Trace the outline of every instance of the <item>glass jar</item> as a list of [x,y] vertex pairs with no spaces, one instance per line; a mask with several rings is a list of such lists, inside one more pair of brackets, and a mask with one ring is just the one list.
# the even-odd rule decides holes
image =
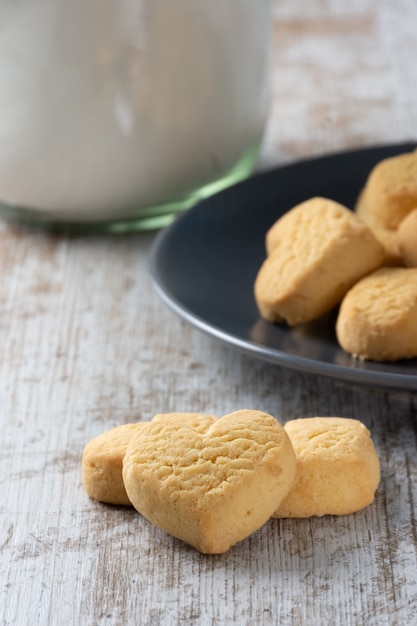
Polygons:
[[202,0],[71,0],[65,3],[54,0],[0,0],[0,216],[29,223],[113,230],[152,228],[168,224],[177,213],[204,197],[249,175],[257,156],[267,114],[270,13],[270,0],[229,0],[225,2]]

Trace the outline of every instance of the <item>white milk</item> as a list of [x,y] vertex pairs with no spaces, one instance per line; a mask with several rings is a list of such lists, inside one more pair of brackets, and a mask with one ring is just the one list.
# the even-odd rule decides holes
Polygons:
[[139,206],[148,206],[169,201],[224,176],[248,148],[260,140],[266,115],[267,99],[268,0],[0,0],[0,199],[4,202],[48,212],[59,219],[104,219],[128,214]]

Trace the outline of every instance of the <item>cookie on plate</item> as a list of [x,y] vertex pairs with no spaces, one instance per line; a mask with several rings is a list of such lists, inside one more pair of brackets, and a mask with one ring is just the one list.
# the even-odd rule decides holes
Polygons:
[[359,358],[377,361],[392,361],[417,357],[417,268],[387,267],[380,269],[358,282],[346,295],[341,304],[336,325],[336,332],[339,343],[344,350]]
[[401,253],[399,249],[397,237],[397,230],[390,229],[384,225],[380,218],[376,215],[369,213],[363,199],[363,194],[361,194],[356,205],[355,210],[356,214],[365,222],[372,231],[375,236],[380,242],[384,248],[385,254],[383,265],[388,266],[401,266],[403,262]]
[[285,429],[271,416],[260,411],[242,410],[227,415],[215,421],[204,434],[184,423],[166,422],[150,422],[130,441],[123,463],[123,479],[129,499],[140,513],[159,528],[189,544],[204,553],[223,553],[263,525],[288,493],[293,483],[296,470],[295,453]]
[[280,218],[267,233],[267,246],[270,252],[259,271],[255,283],[255,297],[260,314],[264,319],[275,322],[285,321],[291,326],[312,320],[327,312],[337,305],[352,285],[362,277],[380,266],[384,259],[384,250],[371,231],[353,212],[338,203],[328,199],[317,197],[298,205]]
[[295,482],[290,492],[274,513],[273,517],[283,518],[290,517],[299,518],[328,515],[344,515],[356,512],[372,503],[380,480],[380,463],[368,429],[358,420],[336,417],[315,417],[291,420],[285,426],[295,451],[297,460],[297,470]]
[[409,212],[417,207],[417,151],[405,153],[382,160],[370,172],[363,191],[361,202],[370,216],[377,218],[380,224],[391,230],[396,230]]
[[417,207],[407,215],[401,223],[396,234],[396,239],[399,251],[404,265],[411,267],[417,267]]
[[401,257],[396,236],[396,232],[404,218],[413,210],[417,208],[417,151],[405,153],[382,160],[373,168],[369,175],[364,188],[361,193],[355,211],[367,223],[384,246],[387,254],[386,265],[401,265]]

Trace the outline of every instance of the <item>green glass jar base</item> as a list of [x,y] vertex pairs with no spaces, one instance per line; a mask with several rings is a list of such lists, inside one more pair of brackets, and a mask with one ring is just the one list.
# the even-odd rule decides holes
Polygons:
[[10,205],[0,202],[0,217],[10,222],[30,228],[39,228],[57,232],[80,233],[99,233],[120,234],[160,229],[170,224],[178,214],[187,210],[200,201],[246,178],[251,174],[259,152],[260,143],[258,142],[246,150],[236,165],[225,175],[221,178],[187,194],[172,202],[140,208],[125,215],[99,220],[84,221],[78,220],[64,220],[59,218],[59,213],[45,212]]
[[178,213],[191,207],[193,203],[186,204],[185,200],[180,202],[141,208],[138,214],[133,211],[128,215],[109,219],[85,221],[75,221],[60,220],[49,213],[17,207],[13,207],[0,203],[0,217],[10,223],[31,229],[40,229],[58,233],[81,234],[95,233],[122,234],[132,232],[156,230],[168,225],[172,222]]

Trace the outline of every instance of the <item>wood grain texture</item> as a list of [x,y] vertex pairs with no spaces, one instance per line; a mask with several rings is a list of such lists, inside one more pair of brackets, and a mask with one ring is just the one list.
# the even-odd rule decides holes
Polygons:
[[402,0],[396,3],[389,0],[355,0],[343,3],[336,0],[322,0],[311,3],[301,0],[275,0],[273,38],[273,96],[270,117],[264,142],[261,164],[266,167],[278,161],[290,161],[308,156],[366,145],[376,145],[417,138],[417,109],[413,102],[413,94],[417,80],[417,66],[410,61],[416,49],[415,28],[417,17],[417,4],[412,0]]
[[[0,455],[0,625],[148,626],[248,624],[390,626],[415,623],[417,612],[417,395],[385,392],[291,371],[249,358],[196,331],[173,315],[152,290],[147,270],[148,254],[155,234],[120,237],[68,237],[28,231],[0,223],[0,420],[2,443]],[[204,556],[158,530],[130,509],[90,502],[80,484],[80,460],[84,445],[92,437],[118,424],[151,418],[155,412],[198,411],[223,414],[240,408],[253,408],[270,412],[282,421],[301,416],[339,415],[361,419],[371,430],[381,460],[382,480],[374,505],[350,517],[301,520],[273,520],[225,555]],[[274,1],[274,97],[260,166],[343,148],[415,138],[417,130],[415,36],[417,5],[414,1],[354,0],[347,5],[336,1],[279,0]]]

